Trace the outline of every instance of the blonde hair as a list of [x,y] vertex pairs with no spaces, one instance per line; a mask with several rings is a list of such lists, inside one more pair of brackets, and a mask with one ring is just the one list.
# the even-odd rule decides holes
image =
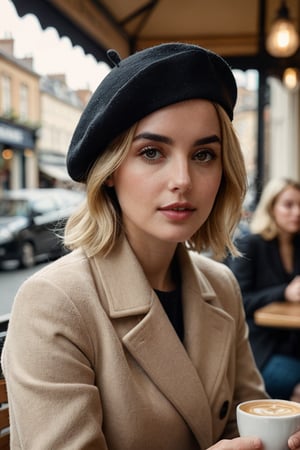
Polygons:
[[[89,256],[99,253],[106,256],[111,250],[122,232],[122,221],[120,208],[114,189],[107,186],[106,182],[110,175],[117,169],[128,154],[137,125],[135,125],[114,141],[98,159],[90,171],[86,184],[86,201],[77,212],[70,217],[65,228],[65,245],[71,249],[83,247]],[[222,159],[223,173],[222,178],[212,211],[206,221],[199,229],[186,243],[186,247],[198,251],[211,251],[216,260],[223,258],[228,251],[234,255],[239,255],[231,239],[233,231],[241,216],[241,207],[246,191],[246,174],[243,157],[238,140],[228,116],[222,108],[216,104],[216,109],[220,122],[222,138]]]
[[265,240],[270,240],[276,237],[279,232],[278,228],[273,216],[273,208],[280,194],[288,188],[294,188],[300,191],[300,183],[294,180],[286,178],[281,178],[277,179],[273,179],[268,182],[264,188],[258,204],[252,218],[250,225],[250,229],[252,233],[260,234]]

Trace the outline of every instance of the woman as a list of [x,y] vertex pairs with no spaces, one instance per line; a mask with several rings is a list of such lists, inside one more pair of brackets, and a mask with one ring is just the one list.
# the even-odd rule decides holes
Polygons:
[[241,239],[238,245],[243,257],[234,259],[231,266],[239,282],[242,292],[248,324],[250,329],[250,340],[257,364],[262,373],[268,393],[273,397],[300,401],[300,332],[258,326],[254,324],[253,316],[256,309],[275,301],[300,302],[300,183],[287,179],[273,179],[266,185],[250,225],[251,234]]
[[[165,450],[232,449],[248,450],[262,448],[259,438],[237,438],[235,407],[242,400],[266,396],[260,376],[252,358],[237,284],[229,269],[223,265],[195,254],[203,249],[222,255],[226,247],[236,253],[229,235],[239,217],[239,207],[245,191],[245,172],[241,151],[231,125],[236,96],[236,85],[231,70],[222,58],[197,46],[171,43],[144,50],[120,61],[116,53],[109,53],[116,65],[94,93],[79,122],[70,145],[67,162],[71,178],[86,184],[87,202],[70,219],[66,227],[65,242],[73,251],[36,274],[21,287],[14,304],[3,356],[3,362],[11,408],[11,429],[14,448],[31,449]],[[300,433],[290,438],[290,449],[300,448]]]

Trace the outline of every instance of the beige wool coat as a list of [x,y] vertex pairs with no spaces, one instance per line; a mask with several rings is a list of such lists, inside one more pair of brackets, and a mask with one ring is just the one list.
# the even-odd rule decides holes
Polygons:
[[248,341],[239,288],[230,270],[224,265],[200,256],[194,256],[180,245],[178,253],[182,278],[182,295],[185,335],[183,344],[179,339],[153,290],[148,283],[127,241],[123,239],[119,246],[106,258],[98,257],[87,258],[83,251],[77,250],[42,269],[23,284],[15,299],[2,359],[8,389],[11,427],[11,448],[29,450],[187,450],[206,449],[223,437],[236,436],[235,409],[237,402],[265,396],[261,379],[254,364]]

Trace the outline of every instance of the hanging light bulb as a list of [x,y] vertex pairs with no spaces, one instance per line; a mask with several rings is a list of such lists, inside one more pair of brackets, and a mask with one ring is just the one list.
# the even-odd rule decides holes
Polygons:
[[291,91],[295,91],[299,88],[299,84],[300,78],[299,69],[290,67],[286,69],[285,70],[283,74],[283,83],[286,87],[287,89]]
[[299,36],[292,21],[290,17],[288,8],[285,1],[283,0],[279,9],[277,12],[277,15],[271,27],[270,32],[267,38],[266,45],[267,50],[272,56],[277,57],[288,57],[294,54],[298,48],[299,44]]

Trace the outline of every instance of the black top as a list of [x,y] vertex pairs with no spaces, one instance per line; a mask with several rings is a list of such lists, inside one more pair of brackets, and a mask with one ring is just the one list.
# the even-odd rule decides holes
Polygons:
[[300,358],[300,335],[299,331],[293,331],[269,327],[258,326],[254,323],[253,316],[256,309],[275,301],[284,301],[284,293],[285,289],[290,282],[296,275],[300,275],[300,236],[296,235],[294,239],[294,260],[292,273],[288,273],[285,269],[280,256],[278,240],[276,238],[272,240],[268,241],[256,234],[250,234],[237,241],[237,245],[243,256],[235,258],[229,261],[229,265],[233,271],[240,285],[248,324],[250,331],[249,336],[255,358],[259,368],[262,368],[267,361],[273,354],[278,353],[289,354]]
[[167,315],[181,341],[183,341],[184,335],[184,329],[182,308],[181,291],[180,287],[178,287],[173,291],[167,291],[169,292],[155,290],[156,293]]

